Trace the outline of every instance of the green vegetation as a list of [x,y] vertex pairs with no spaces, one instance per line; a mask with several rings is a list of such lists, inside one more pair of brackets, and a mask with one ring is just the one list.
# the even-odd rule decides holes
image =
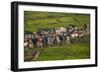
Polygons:
[[90,22],[90,15],[88,14],[77,14],[73,13],[75,14],[69,13],[63,13],[49,12],[40,12],[28,11],[24,11],[24,17],[25,23],[24,21],[25,26],[24,27],[25,31],[28,31],[33,32],[37,31],[38,28],[48,28],[59,27],[57,26],[62,27],[66,27],[70,25],[68,24],[74,24],[78,26],[81,26],[87,23],[89,24]]
[[[24,31],[36,32],[39,28],[47,28],[62,27],[67,27],[71,24],[74,24],[78,26],[78,27],[82,27],[83,25],[87,23],[88,24],[90,24],[90,15],[88,14],[78,14],[72,13],[74,14],[70,13],[64,13],[48,12],[44,12],[28,11],[24,11]],[[71,45],[66,44],[58,46],[59,45],[57,45],[50,47],[41,48],[41,52],[39,56],[36,60],[36,61],[40,61],[55,60],[66,60],[71,59],[69,60],[74,59],[89,59],[90,57],[90,36],[88,35],[89,36],[81,37],[79,41],[73,41],[73,43],[69,44]],[[31,58],[32,58],[31,53],[29,52],[31,52],[37,49],[38,48],[31,48],[33,49],[29,49],[24,51],[24,55],[25,61],[29,61],[26,59],[30,57]],[[31,61],[33,61],[32,59]]]
[[[56,45],[52,47],[43,48],[41,49],[41,53],[40,54],[36,60],[36,61],[40,61],[55,60],[64,60],[79,59],[89,59],[90,57],[90,43],[89,45],[90,41],[89,40],[90,36],[86,36],[81,38],[80,39],[80,40],[76,42],[76,41],[73,43],[69,45],[63,44],[65,45],[60,46],[62,45],[58,46]],[[31,53],[26,52],[28,53],[25,53],[26,56],[24,57],[31,57],[30,54]],[[29,51],[35,50],[38,48],[34,48],[31,50]],[[26,60],[27,62],[27,59]]]

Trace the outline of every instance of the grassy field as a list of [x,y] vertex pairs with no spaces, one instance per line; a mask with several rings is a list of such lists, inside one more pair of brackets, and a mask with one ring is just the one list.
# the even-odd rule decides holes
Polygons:
[[[65,60],[80,59],[89,59],[90,57],[90,46],[89,41],[90,43],[89,38],[91,37],[88,36],[84,36],[86,37],[80,38],[80,39],[77,43],[76,41],[69,45],[65,44],[61,46],[62,45],[58,46],[56,44],[56,46],[44,48],[41,49],[41,53],[40,54],[36,60],[37,61],[43,61],[47,60],[45,61],[50,60]],[[30,54],[26,53],[25,52],[26,56],[27,56]],[[34,48],[30,51],[34,50],[33,51],[37,48]]]
[[70,59],[68,60],[75,59],[86,59],[90,58],[90,48],[89,50],[90,47],[88,42],[87,44],[84,40],[85,43],[82,43],[83,41],[79,43],[74,43],[70,45],[57,46],[48,48],[44,48],[40,55],[37,59],[37,61],[44,60],[65,60],[68,59],[66,60]]
[[[82,27],[85,24],[90,24],[90,15],[88,14],[80,14],[64,13],[59,13],[51,12],[53,13],[47,12],[40,12],[28,11],[24,11],[24,31],[36,32],[39,28],[47,28],[62,27],[66,27],[70,25],[70,24],[74,24],[78,26],[78,27]],[[86,36],[82,38],[79,38],[81,39],[77,42],[74,42],[69,45],[65,44],[61,46],[62,45],[58,46],[57,45],[50,47],[43,48],[42,47],[41,52],[39,56],[36,60],[37,61],[58,60],[64,60],[79,59],[89,59],[90,57],[90,36]],[[30,53],[27,51],[33,51],[37,49],[38,48],[33,48],[30,50],[26,51],[25,49],[24,54],[25,61],[28,61],[27,58],[32,57]],[[31,61],[33,61],[32,59]]]
[[24,21],[25,26],[24,27],[25,31],[29,31],[33,32],[37,31],[38,28],[47,28],[62,27],[66,27],[70,25],[68,24],[74,24],[80,27],[82,27],[82,25],[87,24],[91,23],[90,22],[90,15],[88,14],[78,14],[66,13],[62,13],[48,12],[36,12],[32,11],[34,12],[30,11],[25,11],[24,13],[24,17],[25,23]]

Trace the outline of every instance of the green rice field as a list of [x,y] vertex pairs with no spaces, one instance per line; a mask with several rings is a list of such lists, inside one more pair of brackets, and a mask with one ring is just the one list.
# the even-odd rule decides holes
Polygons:
[[[64,13],[48,12],[44,12],[28,11],[24,11],[24,31],[35,32],[40,28],[47,28],[62,27],[68,27],[70,23],[71,24],[74,24],[78,26],[79,27],[83,27],[83,25],[87,23],[88,24],[90,24],[90,15],[88,14],[78,14],[72,13],[74,14],[70,13]],[[81,37],[80,40],[76,41],[73,40],[73,43],[70,44],[56,45],[43,48],[40,49],[40,53],[36,60],[35,61],[43,61],[58,60],[66,60],[81,59],[89,59],[90,57],[90,35],[86,35],[88,36]],[[29,57],[30,58],[32,59],[29,61],[34,61],[32,58],[34,57],[29,53],[31,52],[37,49],[37,48],[28,49],[27,47],[28,50],[24,50],[24,61],[28,61]]]

